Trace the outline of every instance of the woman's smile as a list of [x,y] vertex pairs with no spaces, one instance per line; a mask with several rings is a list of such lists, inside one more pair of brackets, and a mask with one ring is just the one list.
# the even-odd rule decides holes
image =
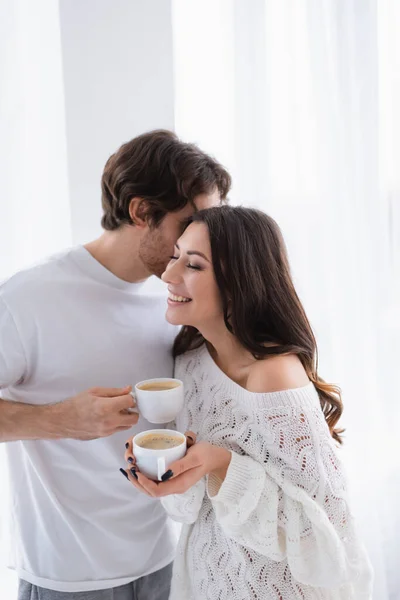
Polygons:
[[179,305],[181,305],[192,301],[192,299],[181,295],[172,293],[169,289],[168,302],[168,304],[172,306]]

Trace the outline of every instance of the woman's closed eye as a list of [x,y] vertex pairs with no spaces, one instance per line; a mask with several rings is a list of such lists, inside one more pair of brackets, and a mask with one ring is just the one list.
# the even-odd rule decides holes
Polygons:
[[[203,269],[200,266],[189,263],[186,266],[191,269],[200,271]],[[171,261],[173,260],[177,260],[180,258],[177,256],[171,256],[169,257]]]

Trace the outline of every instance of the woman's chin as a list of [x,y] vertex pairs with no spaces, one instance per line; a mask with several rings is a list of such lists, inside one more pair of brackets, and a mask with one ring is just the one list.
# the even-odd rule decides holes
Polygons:
[[167,310],[166,314],[166,318],[167,322],[173,325],[178,325],[182,326],[187,324],[183,322],[183,321],[182,317],[179,317],[179,315],[173,313],[173,311]]
[[191,321],[191,319],[187,318],[182,314],[178,314],[181,312],[178,310],[174,310],[173,308],[169,307],[168,308],[166,312],[166,318],[167,322],[173,325],[186,326],[191,326],[196,327]]

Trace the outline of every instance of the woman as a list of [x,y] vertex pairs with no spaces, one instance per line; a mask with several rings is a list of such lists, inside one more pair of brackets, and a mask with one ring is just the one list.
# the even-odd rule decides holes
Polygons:
[[336,426],[343,410],[339,389],[323,381],[317,373],[317,348],[311,328],[292,282],[285,248],[279,228],[271,218],[256,210],[225,206],[196,213],[176,246],[175,254],[163,276],[169,290],[167,321],[184,326],[175,343],[176,375],[185,385],[185,407],[176,424],[179,431],[194,430],[199,441],[189,449],[185,458],[173,464],[160,483],[148,480],[136,469],[131,444],[127,451],[129,479],[138,490],[159,498],[172,518],[183,523],[172,583],[171,600],[307,600],[311,599],[336,600],[370,598],[370,569],[362,548],[358,542],[349,508],[344,474],[335,449],[342,439]]

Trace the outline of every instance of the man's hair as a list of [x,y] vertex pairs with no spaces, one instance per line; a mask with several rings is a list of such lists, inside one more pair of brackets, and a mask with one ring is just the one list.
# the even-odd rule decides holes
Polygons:
[[178,211],[193,201],[198,194],[210,194],[218,190],[221,200],[225,200],[231,185],[231,177],[224,167],[193,144],[184,143],[172,132],[165,130],[156,130],[141,135],[124,144],[107,160],[102,177],[102,204],[103,208],[102,227],[107,230],[115,230],[125,224],[133,224],[128,210],[131,200],[136,197],[142,200],[140,207],[141,215],[146,218],[152,227],[157,227],[168,212]]

